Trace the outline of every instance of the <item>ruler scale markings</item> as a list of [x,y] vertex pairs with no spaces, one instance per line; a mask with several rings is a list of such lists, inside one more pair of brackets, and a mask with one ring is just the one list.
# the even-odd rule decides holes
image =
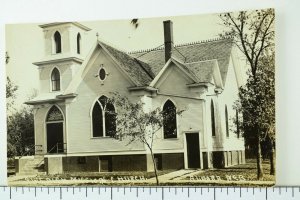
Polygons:
[[188,188],[188,199],[190,195],[189,192],[189,186]]
[[162,187],[162,200],[164,200],[164,189]]
[[36,187],[34,187],[34,192],[36,198]]
[[124,186],[123,191],[124,196],[126,192],[125,193],[126,187],[125,188]]
[[227,188],[227,197],[228,195],[228,186]]
[[111,186],[111,192],[110,190],[111,194],[111,200],[113,199],[113,188]]
[[279,195],[281,195],[281,187],[279,187]]
[[294,197],[294,187],[292,187],[292,197]]
[[213,189],[214,196],[214,200],[216,200],[216,195],[215,186]]
[[253,189],[253,196],[254,194],[255,192],[253,187]]
[[9,191],[10,193],[10,200],[12,196],[11,191],[11,186]]
[[266,188],[266,200],[268,199],[268,188]]
[[242,195],[241,188],[240,186],[240,188],[240,199]]
[[136,188],[136,195],[138,198],[138,188]]
[[177,188],[175,186],[175,195],[177,195]]

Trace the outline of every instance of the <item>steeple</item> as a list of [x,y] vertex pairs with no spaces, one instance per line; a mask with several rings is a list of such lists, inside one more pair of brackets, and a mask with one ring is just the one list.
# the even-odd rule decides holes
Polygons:
[[66,57],[70,56],[75,57],[81,57],[82,51],[82,43],[84,40],[83,36],[86,31],[90,31],[91,29],[77,22],[62,22],[60,23],[52,23],[44,24],[40,25],[44,32],[45,52],[45,56],[51,59],[58,57]]

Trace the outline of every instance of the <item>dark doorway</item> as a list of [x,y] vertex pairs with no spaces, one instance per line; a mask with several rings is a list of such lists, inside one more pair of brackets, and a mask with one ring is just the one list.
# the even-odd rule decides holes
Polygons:
[[186,135],[187,149],[188,167],[189,168],[200,168],[200,156],[199,139],[199,134],[197,133],[187,133]]
[[156,164],[157,170],[162,170],[162,154],[155,154],[154,156]]
[[63,122],[58,122],[60,123],[48,123],[47,126],[47,152],[50,153],[62,153],[64,152],[63,135]]

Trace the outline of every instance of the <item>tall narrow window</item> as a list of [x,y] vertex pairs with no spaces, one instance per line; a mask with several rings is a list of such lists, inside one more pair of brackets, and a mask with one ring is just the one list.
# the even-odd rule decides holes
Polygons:
[[211,100],[211,124],[212,128],[211,126],[212,130],[212,136],[216,136],[215,123],[215,113],[213,100]]
[[163,107],[163,124],[164,138],[177,138],[177,130],[176,113],[176,108],[172,101],[168,100],[167,100]]
[[225,105],[225,116],[226,130],[226,137],[229,137],[229,129],[228,114],[227,105]]
[[60,89],[60,74],[57,68],[54,68],[52,71],[51,75],[51,79],[52,91],[59,91]]
[[98,137],[107,136],[111,137],[115,136],[116,130],[116,114],[114,105],[110,102],[106,96],[101,96],[96,102],[93,108],[92,116],[93,130],[93,137]]
[[61,36],[59,32],[57,30],[54,35],[54,39],[55,49],[55,53],[61,53]]
[[93,137],[99,137],[103,136],[103,120],[102,107],[99,103],[98,101],[97,101],[94,106],[92,113],[93,132]]
[[241,137],[240,136],[240,129],[239,125],[240,127],[239,122],[239,114],[237,109],[236,111],[236,127],[237,131],[236,129],[237,133],[237,138]]
[[81,50],[81,36],[79,32],[77,35],[77,53],[80,54]]

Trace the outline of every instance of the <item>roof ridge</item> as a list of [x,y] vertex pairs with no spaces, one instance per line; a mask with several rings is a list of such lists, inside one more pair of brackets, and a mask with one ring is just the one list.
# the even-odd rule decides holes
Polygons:
[[99,40],[96,42],[101,43],[103,43],[105,45],[110,46],[110,47],[115,49],[119,51],[128,55],[128,53],[123,49],[119,47],[118,47],[115,45],[109,42],[97,39]]
[[[219,37],[203,40],[196,41],[192,42],[190,42],[179,44],[175,44],[174,47],[179,47],[191,45],[198,44],[213,42],[224,40],[232,39],[234,38],[229,36],[225,36],[223,37]],[[157,48],[152,48],[136,50],[127,52],[127,54],[129,54],[144,53],[156,50],[160,50],[164,49],[164,46],[158,48],[156,47]]]

